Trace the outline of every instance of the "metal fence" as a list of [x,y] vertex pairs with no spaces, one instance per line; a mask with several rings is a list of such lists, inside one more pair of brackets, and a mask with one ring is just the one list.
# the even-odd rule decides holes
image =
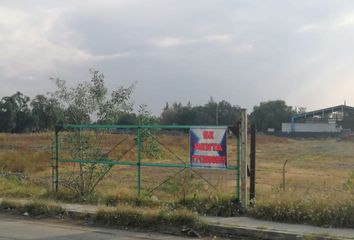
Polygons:
[[[223,169],[194,168],[190,162],[189,150],[190,140],[189,131],[196,126],[139,125],[62,125],[56,127],[55,136],[53,143],[52,174],[52,186],[54,191],[58,191],[59,187],[64,187],[79,191],[90,191],[96,188],[101,192],[120,191],[126,191],[135,190],[136,196],[147,195],[154,195],[160,199],[201,195],[207,196],[215,192],[235,196],[236,200],[240,200],[240,173],[239,169],[240,153],[240,145],[238,136],[234,134],[233,127],[227,127],[227,167]],[[221,126],[198,126],[204,128],[219,127]]]

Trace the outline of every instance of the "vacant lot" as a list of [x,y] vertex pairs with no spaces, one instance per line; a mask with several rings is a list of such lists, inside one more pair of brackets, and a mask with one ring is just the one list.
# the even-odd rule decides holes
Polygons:
[[[285,190],[301,197],[310,194],[326,194],[334,196],[347,193],[346,185],[354,168],[354,143],[349,141],[339,141],[335,139],[291,139],[268,136],[257,136],[257,166],[256,187],[258,199],[265,198],[273,194],[278,194]],[[46,190],[50,190],[51,180],[52,134],[47,132],[40,134],[0,134],[0,173],[12,172],[21,173],[28,178],[27,185],[21,189],[14,190],[12,183],[4,182],[0,184],[0,195],[23,196],[45,194]],[[177,199],[182,196],[199,196],[217,194],[235,196],[236,180],[235,171],[213,170],[186,170],[176,174],[181,169],[144,167],[142,171],[142,189],[145,194],[158,187],[148,195],[158,199]],[[135,196],[136,188],[136,166],[115,166],[97,188],[98,192],[103,195]],[[161,134],[158,138],[160,149],[159,157],[153,158],[143,155],[143,161],[165,163],[179,163],[188,162],[188,134],[171,135]],[[113,149],[109,154],[112,159],[123,159],[129,161],[136,161],[136,147],[132,149],[122,156],[135,143],[134,137],[127,134],[115,135],[101,138],[100,146],[107,151]],[[236,139],[229,137],[229,165],[236,165]],[[60,169],[63,173],[63,179],[68,171],[75,172],[78,167],[74,164],[62,164]],[[287,161],[285,172],[285,187],[283,176],[283,164]],[[124,139],[124,143],[117,147],[116,143]],[[158,186],[163,182],[171,177],[165,184]],[[67,158],[74,157],[67,154]]]
[[266,192],[278,187],[282,183],[283,165],[287,159],[287,162],[285,170],[286,186],[289,189],[308,192],[326,192],[335,193],[344,191],[343,184],[348,181],[351,173],[354,169],[354,143],[349,141],[339,141],[335,139],[313,139],[309,140],[301,139],[288,139],[264,137],[259,137],[257,152],[258,159],[257,182],[259,190]]

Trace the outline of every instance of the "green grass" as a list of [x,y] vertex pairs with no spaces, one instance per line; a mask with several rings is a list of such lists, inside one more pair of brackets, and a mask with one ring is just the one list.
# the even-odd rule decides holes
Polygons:
[[201,229],[205,227],[205,224],[199,219],[198,215],[187,210],[180,209],[176,210],[164,209],[154,208],[156,209],[146,208],[138,208],[133,206],[127,205],[118,205],[114,210],[108,209],[110,210],[103,209],[99,210],[97,214],[94,219],[98,223],[113,226],[120,226],[146,228],[163,228],[169,226],[176,227],[180,227],[185,226],[192,227],[196,229]]
[[46,194],[47,190],[46,188],[36,185],[32,184],[27,181],[21,181],[14,177],[9,178],[1,178],[0,176],[0,197],[7,197],[28,198],[38,198]]

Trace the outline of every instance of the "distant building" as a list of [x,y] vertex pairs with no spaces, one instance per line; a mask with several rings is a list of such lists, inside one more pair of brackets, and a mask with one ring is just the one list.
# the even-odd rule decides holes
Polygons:
[[350,131],[354,130],[354,107],[342,105],[332,107],[304,113],[298,114],[291,117],[290,122],[286,123],[282,123],[282,132],[285,133],[339,133],[343,131]]

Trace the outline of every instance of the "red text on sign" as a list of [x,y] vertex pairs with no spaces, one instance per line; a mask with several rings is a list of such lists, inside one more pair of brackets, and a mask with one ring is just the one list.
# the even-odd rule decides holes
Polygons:
[[203,138],[206,139],[214,139],[214,131],[203,131]]
[[212,143],[195,143],[194,146],[194,150],[209,151],[221,151],[223,150],[221,145],[220,144]]

